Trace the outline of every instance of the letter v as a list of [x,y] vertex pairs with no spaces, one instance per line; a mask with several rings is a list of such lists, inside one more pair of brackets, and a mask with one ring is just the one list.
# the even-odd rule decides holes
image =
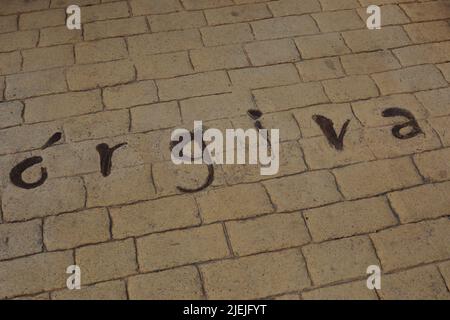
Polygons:
[[344,124],[338,137],[334,128],[334,124],[332,120],[320,115],[314,115],[312,118],[319,126],[326,137],[330,145],[334,146],[338,150],[343,150],[344,145],[343,142],[350,120],[347,120]]

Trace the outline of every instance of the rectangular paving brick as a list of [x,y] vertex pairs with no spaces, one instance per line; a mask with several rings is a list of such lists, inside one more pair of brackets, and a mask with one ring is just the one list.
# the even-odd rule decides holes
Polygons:
[[82,286],[80,290],[64,290],[52,292],[51,295],[52,300],[127,300],[126,285],[124,281],[111,281],[109,282],[104,282],[90,286]]
[[335,176],[341,191],[346,199],[354,199],[372,196],[399,189],[416,185],[422,183],[421,179],[409,158],[398,158],[398,159],[373,161],[371,162],[356,164],[333,170]]
[[301,295],[304,300],[379,300],[374,290],[369,290],[367,287],[366,281],[356,281],[343,284],[315,289],[311,291],[303,292]]
[[83,34],[81,30],[70,30],[65,26],[58,26],[45,28],[40,30],[39,45],[40,47],[44,47],[56,45],[65,44],[77,43],[83,41]]
[[131,114],[131,131],[138,132],[162,129],[167,128],[174,127],[181,123],[180,113],[178,104],[175,102],[170,102],[164,103],[150,105],[146,105],[133,108],[130,110]]
[[155,273],[142,274],[129,278],[128,283],[128,291],[130,299],[135,300],[153,300],[157,299],[168,300],[197,300],[204,299],[200,277],[196,268],[191,266],[184,267]]
[[89,23],[84,25],[84,36],[85,40],[91,40],[114,37],[126,36],[140,34],[144,33],[148,31],[147,23],[145,17],[131,17],[133,18],[116,19]]
[[319,208],[307,210],[304,213],[305,220],[314,240],[319,241],[329,240],[352,236],[376,231],[397,224],[397,220],[384,197],[378,197],[374,198],[343,202]]
[[416,43],[420,43],[437,41],[450,40],[450,26],[444,21],[429,21],[431,22],[426,22],[409,24],[404,26],[404,28],[410,38]]
[[176,78],[164,80],[158,80],[157,85],[159,89],[159,96],[161,100],[166,100],[181,99],[196,96],[207,95],[228,92],[230,91],[230,86],[228,78],[225,72],[221,71],[213,71],[211,72],[202,73],[189,76],[184,76]]
[[254,22],[251,23],[252,29],[254,33],[257,40],[261,40],[281,38],[305,35],[318,33],[319,31],[314,20],[308,15],[304,15],[302,16],[298,16],[280,17],[271,19],[267,19]]
[[212,225],[204,226],[182,230],[178,230],[155,234],[143,237],[137,239],[137,245],[138,259],[140,270],[145,272],[169,268],[182,265],[221,259],[230,255],[228,248],[223,228],[221,224],[214,224]]
[[299,142],[304,153],[305,160],[310,169],[319,169],[332,168],[355,163],[373,160],[375,160],[375,157],[364,140],[364,133],[360,130],[355,131],[351,131],[346,134],[344,141],[344,150],[338,150],[330,144],[325,136],[319,136],[300,140]]
[[209,299],[250,299],[266,297],[292,291],[297,291],[310,286],[310,281],[308,277],[304,260],[298,248],[279,252],[271,253],[266,253],[242,258],[209,263],[199,267],[203,276],[206,293]]
[[374,243],[384,271],[387,271],[410,267],[425,263],[442,260],[450,258],[450,247],[448,246],[450,234],[450,220],[445,217],[440,219],[421,222],[411,224],[403,225],[371,235]]
[[206,46],[211,46],[231,44],[248,42],[253,40],[254,38],[252,31],[249,24],[243,23],[238,23],[234,24],[215,26],[211,26],[205,27],[200,29],[202,36],[203,41]]
[[21,102],[17,101],[12,101],[14,102],[6,102],[0,103],[0,107],[2,111],[2,113],[0,113],[0,128],[5,128],[15,126],[22,123],[23,104]]
[[119,110],[117,111],[105,112],[86,115],[81,116],[67,120],[64,125],[64,130],[69,141],[80,141],[82,140],[93,139],[124,134],[128,132],[129,124],[129,114],[127,110]]
[[82,180],[77,176],[72,178],[48,179],[40,188],[26,190],[10,185],[3,191],[2,198],[2,204],[3,218],[7,221],[17,221],[30,219],[36,217],[40,217],[53,215],[64,212],[74,211],[83,207],[85,200],[85,191]]
[[194,71],[187,52],[176,52],[174,53],[158,54],[145,56],[145,59],[134,59],[135,66],[137,70],[137,76],[139,80],[144,79],[154,79],[169,78],[193,73]]
[[123,59],[128,57],[128,54],[126,44],[124,40],[120,38],[115,38],[111,39],[105,39],[97,41],[79,43],[75,45],[75,50],[76,62],[80,64],[85,64],[115,60]]
[[54,69],[50,70],[40,71],[29,73],[25,73],[6,76],[6,84],[5,97],[10,100],[17,99],[22,99],[36,96],[63,92],[67,91],[67,85],[65,79],[64,71],[61,69]]
[[325,242],[320,244],[311,244],[302,248],[311,277],[315,285],[320,285],[333,283],[339,281],[365,276],[368,266],[373,265],[378,265],[379,262],[369,238],[365,236],[354,237]]
[[330,56],[342,55],[350,52],[349,48],[346,45],[342,37],[339,33],[329,33],[325,34],[321,34],[317,35],[307,36],[300,37],[295,39],[295,43],[299,50],[302,58],[306,59],[323,57]]
[[107,211],[104,209],[93,209],[85,211],[73,213],[69,213],[51,217],[45,219],[43,228],[44,242],[47,249],[51,251],[72,248],[87,244],[90,244],[107,241],[110,237],[110,223]]
[[103,109],[101,94],[100,90],[91,90],[93,91],[74,92],[37,97],[25,100],[25,107],[24,116],[25,122],[30,123],[53,120],[100,111]]
[[[84,177],[86,183],[87,195],[87,207],[105,206],[117,204],[121,204],[135,202],[141,200],[147,200],[153,198],[155,194],[154,188],[152,184],[151,171],[149,166],[140,166],[129,168],[117,169],[111,172],[111,175],[105,178],[99,173],[90,174]],[[124,188],[124,184],[126,184],[127,188]]]
[[200,72],[205,71],[220,69],[227,69],[244,67],[249,65],[247,58],[243,50],[240,46],[218,46],[218,47],[198,49],[190,51],[190,57],[195,70]]
[[382,94],[385,95],[396,93],[411,92],[432,89],[442,87],[447,85],[447,83],[437,68],[432,65],[424,65],[420,66],[417,66],[406,68],[396,71],[391,71],[375,74],[372,77],[380,89]]
[[32,48],[36,46],[38,41],[39,32],[35,30],[28,31],[21,31],[9,33],[0,34],[0,52],[9,52],[22,49]]
[[299,76],[293,64],[278,64],[280,65],[245,68],[228,71],[232,84],[236,86],[254,89],[267,87],[280,86],[296,83],[300,81]]
[[266,5],[264,4],[249,4],[247,5],[235,6],[213,9],[205,10],[206,19],[210,25],[215,25],[248,21],[259,19],[267,18],[272,17]]
[[211,120],[228,117],[238,116],[246,114],[247,110],[252,109],[254,106],[250,93],[245,91],[239,91],[231,93],[219,94],[208,96],[193,98],[181,101],[180,106],[183,121],[190,124],[199,120]]
[[302,83],[298,84],[271,88],[257,90],[253,91],[256,103],[260,109],[264,112],[278,111],[301,107],[328,102],[328,97],[326,96],[322,86],[318,83]]
[[52,9],[50,10],[40,11],[21,14],[19,18],[19,29],[24,30],[37,29],[41,29],[45,27],[50,27],[64,25],[66,21],[66,15],[64,9]]
[[276,16],[286,16],[294,14],[302,14],[321,11],[321,8],[318,0],[304,0],[300,2],[293,0],[280,0],[282,1],[270,2],[269,1],[268,5],[272,13]]
[[180,31],[161,32],[157,33],[134,36],[128,38],[128,48],[131,55],[134,56],[154,54],[178,51],[193,49],[202,47],[201,37],[199,32],[196,30],[184,30]]
[[265,213],[269,213],[273,211],[273,209],[268,196],[263,187],[258,184],[250,184],[248,185],[242,185],[213,190],[209,190],[201,194],[196,197],[200,210],[200,214],[204,222],[211,222],[242,218],[254,216]]
[[170,14],[153,15],[148,18],[150,25],[151,30],[154,32],[180,30],[202,27],[206,25],[206,21],[204,16],[201,11],[191,11],[193,12],[181,11],[183,12],[168,13]]
[[16,73],[20,71],[22,62],[22,58],[19,52],[12,52],[8,53],[1,53],[0,56],[0,75],[4,75]]
[[323,82],[324,87],[327,94],[331,101],[336,102],[342,102],[372,98],[378,96],[378,90],[374,82],[367,76],[352,76],[347,78],[327,80]]
[[38,254],[9,261],[0,262],[0,277],[2,280],[2,285],[0,288],[0,298],[4,299],[20,295],[39,293],[39,292],[62,288],[66,287],[66,283],[67,277],[66,270],[68,266],[73,265],[73,256],[71,251],[61,251],[59,252],[53,252]]
[[114,238],[123,238],[131,236],[136,236],[173,229],[198,225],[200,221],[198,214],[198,210],[194,199],[189,196],[177,196],[156,200],[148,201],[121,207],[110,209],[112,221],[112,233]]
[[450,213],[450,200],[448,196],[450,189],[450,182],[446,182],[444,183],[423,185],[418,187],[392,193],[388,195],[391,204],[393,208],[398,215],[402,223],[407,223],[412,222],[449,215]]
[[347,31],[342,33],[346,43],[350,49],[354,52],[374,51],[376,50],[400,47],[410,44],[410,41],[406,33],[401,26],[390,26],[377,30],[367,30],[369,29]]
[[304,245],[310,241],[309,235],[302,217],[299,213],[294,213],[290,214],[278,214],[265,216],[252,219],[226,222],[226,226],[233,251],[236,255],[241,256],[262,252],[294,247]]
[[340,201],[342,197],[338,191],[333,177],[329,172],[323,171],[311,172],[298,175],[271,180],[263,183],[267,189],[271,199],[276,207],[278,212],[292,211],[302,209],[321,206],[330,203]]
[[131,0],[130,3],[133,14],[134,15],[160,14],[169,12],[178,11],[183,8],[178,0],[155,0],[151,1],[141,0]]
[[120,109],[128,107],[153,103],[158,101],[157,89],[154,81],[141,81],[139,82],[106,88],[103,89],[103,101],[107,109]]
[[381,298],[387,300],[396,300],[400,299],[411,300],[446,300],[450,299],[450,295],[440,274],[435,266],[425,266],[423,267],[408,270],[397,273],[387,275],[383,277],[382,289],[378,291]]
[[76,259],[76,264],[80,267],[83,272],[83,283],[87,284],[107,280],[111,280],[133,274],[135,274],[137,270],[135,245],[133,239],[129,239],[121,241],[117,241],[87,246],[76,249],[75,255]]
[[398,58],[403,66],[408,66],[431,63],[439,63],[448,61],[448,53],[450,50],[450,41],[437,43],[416,45],[393,50],[393,52]]
[[135,79],[135,72],[132,64],[126,60],[118,60],[118,61],[98,63],[99,64],[79,65],[74,66],[67,71],[67,80],[70,90],[84,90],[127,83]]
[[298,61],[300,57],[298,52],[293,41],[289,39],[280,39],[278,40],[268,40],[249,43],[244,46],[245,50],[248,55],[250,60],[254,66],[258,66],[275,64]]
[[450,148],[446,148],[444,149],[438,150],[419,154],[415,155],[413,159],[421,174],[427,179],[434,181],[442,181],[449,180],[450,174],[450,163],[446,160],[450,155]]
[[37,219],[21,223],[6,223],[0,224],[0,260],[9,259],[41,252],[43,248],[42,243],[42,222]]

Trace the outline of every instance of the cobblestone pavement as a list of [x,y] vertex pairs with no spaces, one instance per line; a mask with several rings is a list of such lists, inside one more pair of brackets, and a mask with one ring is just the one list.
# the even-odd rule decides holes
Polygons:
[[[0,298],[67,299],[329,299],[450,299],[450,1],[396,0],[44,0],[1,0],[0,11]],[[202,184],[209,171],[206,166],[176,166],[170,161],[169,139],[173,128],[192,128],[194,120],[203,120],[207,126],[217,128],[249,128],[254,125],[246,110],[260,109],[264,128],[281,128],[281,168],[276,176],[260,176],[258,167],[246,165],[216,165],[213,185],[198,193],[182,193],[176,186],[192,188]],[[406,123],[405,117],[383,117],[383,110],[393,107],[407,109],[424,132],[409,139],[399,139],[392,134],[393,126]],[[319,114],[333,120],[337,133],[346,120],[351,120],[341,152],[332,147],[311,116]],[[43,184],[33,189],[18,188],[10,180],[10,169],[30,157],[35,164],[23,173],[28,184],[48,175]],[[96,146],[104,142],[110,147],[127,142],[114,152],[111,174],[103,178]],[[65,27],[67,5],[81,6],[82,32]],[[381,30],[368,30],[366,7],[380,4],[383,24]],[[82,290],[67,290],[67,266],[75,264],[81,268]],[[381,290],[368,290],[366,269],[372,264],[382,267]]]

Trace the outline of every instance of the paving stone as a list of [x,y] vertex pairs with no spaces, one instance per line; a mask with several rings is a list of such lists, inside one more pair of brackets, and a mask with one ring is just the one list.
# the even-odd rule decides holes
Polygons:
[[420,172],[425,178],[434,181],[442,181],[449,180],[450,176],[450,165],[447,160],[450,153],[449,147],[444,149],[414,155],[414,161]]
[[323,103],[329,102],[329,101],[322,87],[319,83],[300,83],[300,84],[262,89],[253,91],[256,103],[260,109],[264,112],[280,111],[290,109]]
[[[96,173],[85,176],[86,187],[87,191],[87,206],[89,207],[104,206],[134,202],[141,200],[147,200],[153,198],[155,193],[154,188],[152,184],[151,171],[149,166],[139,166],[136,167],[120,169],[112,171],[110,176],[106,177],[102,177],[101,173]],[[124,186],[126,184],[126,189]]]
[[73,265],[73,256],[71,251],[60,251],[58,252],[51,252],[38,254],[9,261],[0,262],[0,277],[2,280],[2,285],[0,288],[0,297],[3,299],[21,295],[32,294],[66,287],[66,283],[67,277],[66,270],[68,266]]
[[23,120],[22,119],[23,105],[22,103],[18,101],[13,101],[15,102],[6,102],[0,103],[0,108],[2,111],[0,114],[0,128],[5,128],[10,127],[21,124]]
[[136,259],[136,251],[133,239],[127,239],[127,240],[111,242],[81,247],[81,248],[75,250],[76,263],[82,271],[84,285],[96,282],[115,279],[127,276],[136,273],[137,268]]
[[206,25],[206,21],[204,16],[201,11],[193,11],[191,12],[179,12],[161,15],[153,15],[148,18],[149,20],[151,30],[155,32],[165,31],[180,30],[202,27]]
[[211,46],[231,44],[248,42],[253,40],[254,38],[252,31],[249,24],[243,23],[238,23],[234,24],[215,26],[211,26],[205,27],[200,29],[202,35],[203,41],[206,46]]
[[395,93],[411,92],[432,89],[438,88],[446,86],[446,82],[437,68],[432,65],[423,65],[421,66],[417,66],[406,68],[396,71],[391,71],[375,74],[372,77],[380,89],[383,95],[387,95]]
[[315,241],[322,241],[335,239],[373,232],[398,224],[397,221],[385,198],[381,197],[377,197],[354,201],[348,201],[319,208],[307,210],[303,213],[308,227]]
[[319,31],[314,21],[309,15],[303,15],[299,16],[280,17],[269,19],[256,21],[251,23],[252,29],[254,33],[257,40],[263,40],[297,36],[312,34],[318,33]]
[[82,246],[80,245],[90,244],[107,241],[110,237],[109,229],[110,227],[110,223],[107,211],[104,209],[93,209],[87,211],[64,214],[47,218],[44,221],[43,233],[44,235],[44,242],[47,249],[52,251],[55,250],[67,249]]
[[197,207],[193,198],[189,196],[177,196],[156,200],[148,201],[110,209],[112,221],[112,233],[114,238],[123,238],[131,236],[138,236],[155,232],[159,232],[174,229],[199,225],[200,221]]
[[229,187],[215,190],[209,190],[196,197],[199,207],[201,216],[204,222],[211,222],[242,218],[255,216],[261,214],[273,212],[273,209],[266,192],[262,186],[258,184],[249,184]]
[[390,300],[404,299],[409,300],[446,300],[450,299],[450,295],[445,286],[445,284],[436,267],[432,266],[425,266],[418,268],[404,271],[384,276],[382,282],[382,289],[378,291],[381,299]]
[[125,36],[129,36],[144,33],[148,31],[147,23],[145,17],[134,17],[130,18],[118,19],[94,22],[84,25],[84,34],[85,40],[93,40],[105,38]]
[[70,90],[82,90],[93,89],[98,87],[113,86],[130,82],[135,79],[135,72],[131,63],[126,60],[118,60],[118,61],[98,63],[99,64],[81,65],[77,65],[71,68],[67,72],[67,80]]
[[366,281],[358,281],[327,287],[320,288],[311,291],[303,292],[302,295],[303,299],[308,300],[378,300],[377,294],[373,290],[369,290],[367,287]]
[[316,172],[310,172],[292,176],[271,180],[264,183],[273,202],[278,212],[292,211],[297,210],[321,206],[330,203],[341,201],[341,196],[337,189],[334,179],[331,174],[325,171],[318,171]]
[[247,4],[249,5],[234,6],[215,9],[209,9],[204,11],[209,25],[215,25],[248,21],[259,19],[272,17],[266,5],[262,4]]
[[412,163],[408,158],[399,158],[395,159],[381,160],[356,164],[333,170],[335,176],[340,189],[346,199],[356,199],[375,195],[420,184],[421,180]]
[[42,224],[40,220],[36,219],[21,223],[6,223],[0,224],[0,260],[15,258],[36,253],[42,252]]
[[75,54],[77,63],[81,64],[85,64],[115,60],[123,59],[128,57],[128,54],[125,41],[119,38],[114,38],[112,39],[105,39],[97,41],[79,43],[75,45]]
[[[330,284],[339,281],[360,277],[364,277],[368,266],[373,265],[379,265],[377,257],[369,238],[365,236],[354,237],[325,242],[320,244],[311,244],[302,248],[313,283],[317,285]],[[358,252],[357,256],[354,252]]]
[[220,261],[206,264],[199,267],[203,276],[205,288],[208,298],[213,299],[223,299],[227,298],[238,299],[250,299],[267,297],[291,291],[300,290],[311,285],[308,277],[304,260],[298,249],[294,249],[271,253],[266,253],[237,259]]
[[254,66],[259,66],[272,64],[276,64],[288,62],[292,62],[300,60],[300,57],[298,52],[293,41],[289,39],[281,39],[277,40],[269,40],[249,43],[244,46],[250,60]]
[[223,228],[221,224],[215,224],[204,226],[182,230],[178,230],[155,234],[147,236],[137,239],[137,246],[138,258],[140,270],[145,272],[163,269],[189,264],[221,259],[228,256],[229,252]]
[[118,109],[127,108],[133,106],[142,105],[157,102],[158,100],[157,89],[154,81],[141,81],[139,82],[106,88],[103,89],[103,101],[107,109]]
[[450,182],[435,184],[429,184],[409,189],[388,194],[388,197],[393,208],[399,217],[402,223],[407,223],[449,215],[450,201],[446,195],[447,195],[450,189]]
[[100,90],[91,90],[93,91],[78,92],[74,92],[37,97],[25,100],[25,105],[24,118],[26,123],[33,123],[45,121],[48,121],[100,111],[103,109]]
[[130,299],[137,300],[153,300],[157,299],[168,300],[197,300],[204,299],[200,277],[196,268],[190,266],[159,272],[139,275],[129,278],[128,283],[128,290]]
[[233,251],[236,255],[241,256],[262,252],[300,246],[308,243],[310,239],[303,219],[299,213],[293,213],[291,214],[278,214],[265,216],[252,219],[227,222],[226,226]]
[[42,95],[58,93],[67,91],[67,86],[64,74],[62,69],[54,69],[50,70],[40,71],[29,73],[24,73],[6,76],[6,84],[5,97],[10,100],[17,99],[22,99]]
[[318,81],[328,79],[343,77],[344,73],[338,58],[324,58],[323,59],[319,59],[303,61],[296,64],[297,68],[298,68],[303,81]]
[[51,296],[52,300],[127,300],[126,286],[125,282],[120,280],[116,281],[104,282],[90,286],[84,286],[79,290],[64,290],[53,292],[52,291]]
[[72,178],[50,179],[37,189],[23,189],[10,185],[3,191],[2,198],[2,204],[3,218],[7,221],[19,221],[39,217],[54,215],[59,213],[77,210],[84,206],[85,198],[85,192],[82,180],[77,176]]
[[435,261],[449,259],[450,255],[450,249],[447,244],[449,240],[450,232],[450,220],[446,217],[440,219],[421,222],[411,224],[403,225],[371,235],[379,257],[380,257],[384,272],[418,265]]

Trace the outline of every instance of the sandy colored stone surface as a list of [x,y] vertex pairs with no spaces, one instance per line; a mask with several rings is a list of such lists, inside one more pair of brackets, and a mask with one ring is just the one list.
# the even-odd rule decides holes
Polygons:
[[[277,299],[281,300],[352,299],[450,299],[450,7],[446,0],[2,0],[0,7],[0,299],[52,300],[81,299]],[[192,130],[194,121],[201,120],[206,128],[231,129],[260,127],[280,130],[280,167],[277,175],[261,176],[261,166],[248,164],[174,165],[170,152],[171,132],[178,127]],[[18,175],[10,175],[12,168],[30,157],[43,160],[24,171],[22,177],[27,184],[43,179],[42,185],[29,189],[14,185]],[[66,8],[75,2],[81,7],[82,31],[66,28]],[[366,26],[368,5],[381,6],[382,29],[370,31]],[[81,269],[81,290],[67,290],[67,267],[76,263]],[[368,266],[380,266],[382,288],[376,291],[366,288]],[[401,140],[392,133],[408,134],[416,120],[419,135]],[[329,133],[318,125],[318,114],[332,121]],[[335,135],[343,139],[341,151],[326,138]],[[185,192],[202,186],[212,171],[215,177],[204,190]],[[403,114],[390,117],[386,108],[395,108]],[[110,164],[102,149],[112,152]]]

